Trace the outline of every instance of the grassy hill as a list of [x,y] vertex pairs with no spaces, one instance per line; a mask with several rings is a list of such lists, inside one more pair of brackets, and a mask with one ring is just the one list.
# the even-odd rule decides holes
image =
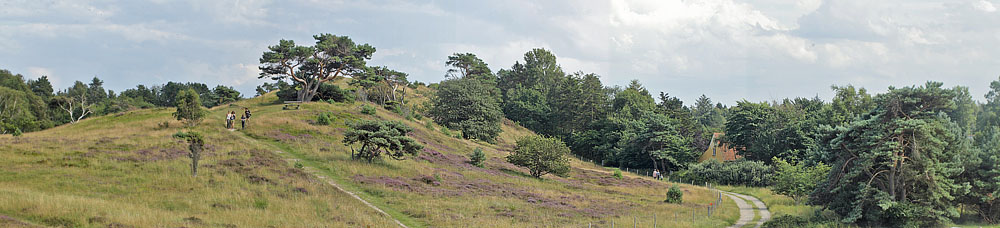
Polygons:
[[[172,117],[173,108],[148,109],[89,119],[78,123],[18,137],[0,136],[0,225],[90,227],[357,227],[393,227],[396,219],[410,227],[474,227],[583,226],[589,224],[632,224],[634,216],[639,224],[651,225],[654,215],[660,227],[719,227],[734,223],[739,213],[727,198],[720,211],[711,216],[704,215],[705,206],[716,200],[716,192],[699,187],[681,184],[685,203],[681,205],[663,203],[669,183],[627,174],[623,179],[616,179],[604,168],[573,159],[569,177],[546,176],[542,180],[529,177],[526,170],[507,163],[504,158],[517,138],[534,133],[512,123],[505,123],[498,143],[494,145],[451,137],[428,120],[409,120],[383,109],[377,109],[377,115],[363,115],[359,110],[364,103],[305,103],[297,110],[283,110],[272,94],[213,109],[207,120],[192,129],[207,136],[198,177],[191,177],[185,142],[170,136],[183,129]],[[412,136],[426,146],[420,155],[399,161],[390,159],[370,164],[349,159],[351,149],[340,143],[348,121],[374,118],[401,121],[416,129]],[[254,118],[248,130],[225,131],[223,118],[229,110],[240,112],[244,106],[254,110]],[[471,166],[466,155],[478,147],[482,148],[488,157],[485,168]],[[317,114],[331,111],[337,117],[332,126],[312,124]],[[326,182],[333,182],[391,215],[385,216]],[[158,125],[165,122],[171,126],[162,130]],[[414,92],[415,99],[427,99]]]

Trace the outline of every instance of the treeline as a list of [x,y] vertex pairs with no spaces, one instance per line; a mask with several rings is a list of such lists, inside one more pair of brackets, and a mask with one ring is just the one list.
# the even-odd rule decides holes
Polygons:
[[508,69],[501,69],[494,74],[485,62],[470,53],[462,53],[449,56],[446,64],[451,68],[447,73],[447,79],[433,86],[438,90],[428,113],[437,122],[461,132],[464,137],[492,142],[499,133],[502,119],[509,119],[540,134],[558,138],[566,142],[576,154],[600,162],[605,165],[638,168],[657,168],[663,170],[675,170],[683,168],[694,161],[707,148],[713,132],[720,132],[724,126],[728,108],[720,103],[714,103],[704,95],[692,106],[685,106],[680,99],[661,92],[656,100],[648,90],[637,81],[633,81],[626,87],[604,86],[596,74],[583,72],[565,73],[553,53],[544,49],[535,49],[525,53],[523,62],[516,62]]
[[[973,211],[982,222],[1000,223],[1000,146],[1000,80],[991,83],[986,103],[977,103],[964,85],[946,88],[939,82],[929,82],[921,86],[892,87],[884,94],[869,94],[865,89],[852,86],[831,86],[836,95],[828,102],[820,98],[792,98],[769,102],[740,101],[733,107],[715,103],[704,95],[690,106],[662,91],[656,98],[636,80],[624,87],[602,85],[597,75],[581,72],[566,74],[556,61],[555,55],[545,49],[534,49],[524,55],[524,61],[492,73],[487,64],[470,53],[450,55],[446,64],[451,67],[447,79],[439,84],[428,114],[437,122],[461,132],[463,137],[493,142],[505,117],[538,133],[559,138],[572,148],[573,153],[612,166],[674,170],[687,179],[737,185],[770,186],[777,192],[817,205],[838,215],[833,223],[851,223],[869,226],[941,226],[960,216],[959,207]],[[742,158],[736,162],[696,164],[696,160],[709,143],[713,132],[725,132],[724,142],[730,144]]]
[[105,90],[103,81],[95,77],[88,83],[77,81],[70,87],[60,90],[55,90],[47,76],[43,76],[37,79],[27,80],[21,74],[14,74],[7,70],[0,70],[0,134],[13,134],[18,135],[22,133],[42,130],[69,123],[74,123],[87,118],[138,109],[156,107],[172,107],[176,105],[176,98],[179,91],[190,89],[197,91],[202,98],[202,106],[211,107],[242,99],[239,92],[230,87],[220,85],[213,88],[201,83],[184,83],[170,82],[166,84],[149,87],[142,85],[123,91],[119,94],[112,90]]

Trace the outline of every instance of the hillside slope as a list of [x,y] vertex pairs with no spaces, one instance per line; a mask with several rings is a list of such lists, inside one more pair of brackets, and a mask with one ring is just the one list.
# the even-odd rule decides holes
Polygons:
[[[445,135],[438,126],[424,120],[408,120],[380,108],[374,117],[359,112],[362,102],[329,104],[316,102],[304,104],[297,110],[283,110],[272,94],[212,109],[208,119],[193,129],[206,135],[206,149],[198,177],[191,177],[185,143],[170,136],[181,129],[169,114],[174,110],[167,108],[136,111],[85,120],[80,123],[28,134],[20,137],[0,136],[0,214],[39,225],[99,227],[117,226],[260,227],[393,227],[396,219],[411,227],[468,227],[585,226],[589,224],[633,224],[633,216],[641,224],[651,224],[654,215],[662,227],[721,227],[734,222],[739,214],[731,201],[726,201],[720,211],[711,216],[699,215],[691,220],[692,212],[704,213],[706,205],[716,200],[716,192],[694,186],[682,185],[685,203],[681,205],[663,203],[668,183],[626,174],[622,180],[614,178],[606,169],[574,159],[569,177],[546,176],[543,180],[528,177],[526,171],[503,160],[517,138],[534,133],[511,123],[503,124],[504,132],[496,145],[458,139]],[[347,121],[373,118],[402,121],[415,129],[412,136],[426,146],[420,155],[400,161],[386,160],[370,164],[350,159],[350,148],[340,143]],[[255,111],[250,128],[240,131],[225,131],[223,118],[229,110],[240,112],[244,106]],[[392,218],[383,215],[305,171],[312,170],[387,212]],[[469,165],[466,155],[477,147],[483,148],[488,158],[485,169]],[[315,115],[330,111],[338,117],[332,126],[313,125]],[[156,129],[162,121],[171,124],[168,129]]]

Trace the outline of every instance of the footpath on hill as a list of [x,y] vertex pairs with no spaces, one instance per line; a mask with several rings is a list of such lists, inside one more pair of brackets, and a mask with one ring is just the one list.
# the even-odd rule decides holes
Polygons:
[[[752,196],[723,191],[719,190],[725,195],[735,201],[739,208],[740,214],[739,220],[733,225],[728,228],[739,228],[751,223],[755,219],[755,214],[760,214],[760,219],[756,222],[755,228],[760,228],[765,222],[769,220],[771,215],[766,205],[760,200]],[[751,201],[753,205],[748,204],[746,201]]]
[[[361,202],[381,214],[393,220],[398,225],[401,227],[408,228],[407,226],[392,216],[381,209],[360,197],[356,194],[345,189],[338,184],[332,179],[320,173],[319,171],[312,167],[304,167],[304,170],[325,183],[350,196]],[[286,158],[286,161],[293,164],[298,162],[301,160],[294,158],[288,158],[286,157],[293,156],[278,149],[276,146],[265,143],[261,143],[253,139],[247,137],[241,133],[232,132],[232,134],[245,141],[255,144],[261,145],[261,144],[274,149],[274,153]]]

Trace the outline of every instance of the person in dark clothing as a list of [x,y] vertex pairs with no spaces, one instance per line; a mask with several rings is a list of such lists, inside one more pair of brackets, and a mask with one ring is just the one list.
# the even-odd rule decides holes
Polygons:
[[248,115],[246,114],[241,116],[241,130],[244,130],[246,125],[246,123],[248,119]]

